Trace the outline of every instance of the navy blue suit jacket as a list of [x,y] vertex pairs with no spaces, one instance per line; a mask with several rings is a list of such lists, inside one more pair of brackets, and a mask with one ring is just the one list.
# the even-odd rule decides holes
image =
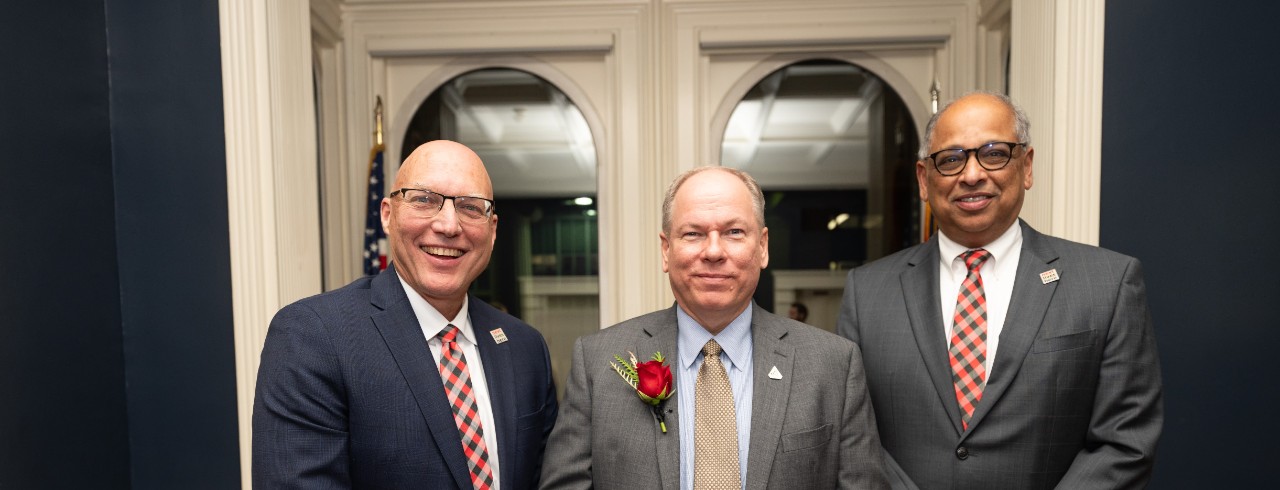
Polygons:
[[[252,471],[254,488],[394,488],[471,489],[471,484],[452,410],[448,404],[436,363],[393,267],[378,275],[362,278],[343,288],[298,301],[282,309],[271,322],[261,358],[253,412]],[[497,434],[502,490],[536,488],[546,439],[556,419],[557,408],[547,346],[539,331],[471,296],[469,312],[488,385]],[[489,331],[500,327],[508,340],[498,344]]]

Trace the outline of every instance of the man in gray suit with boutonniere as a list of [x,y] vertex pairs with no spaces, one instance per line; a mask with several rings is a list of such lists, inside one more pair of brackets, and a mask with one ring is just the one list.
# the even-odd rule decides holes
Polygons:
[[[768,231],[764,223],[764,199],[758,184],[744,172],[723,167],[699,167],[677,177],[665,195],[660,239],[663,261],[677,305],[623,322],[578,340],[558,422],[548,442],[541,483],[542,488],[569,489],[603,488],[650,489],[885,488],[882,453],[866,388],[861,354],[854,342],[769,312],[751,302],[761,271],[768,265]],[[670,369],[670,390],[659,390],[664,370]]]

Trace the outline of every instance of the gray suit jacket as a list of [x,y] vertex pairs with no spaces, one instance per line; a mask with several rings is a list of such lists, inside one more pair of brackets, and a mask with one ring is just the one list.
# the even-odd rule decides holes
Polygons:
[[[752,331],[754,378],[753,410],[746,489],[768,489],[886,488],[873,415],[867,396],[859,347],[830,333],[772,314],[753,304]],[[614,355],[647,357],[658,350],[674,360],[677,356],[676,306],[635,318],[577,340],[572,365],[559,420],[549,440],[543,466],[542,489],[679,489],[679,430],[693,430],[679,425],[677,396],[693,396],[692,391],[677,392],[665,405],[668,433],[662,434],[650,409],[608,365]],[[770,379],[768,374],[775,365],[783,379]]]
[[[937,238],[849,272],[837,331],[860,344],[866,357],[866,371],[884,447],[895,465],[922,489],[1003,488],[1138,488],[1149,480],[1163,420],[1161,374],[1139,261],[1110,251],[1046,236],[1022,222],[1023,243],[1011,300],[991,376],[966,432],[962,430],[948,359],[938,287],[939,252]],[[1059,279],[1045,282],[1040,273],[1056,269]]]

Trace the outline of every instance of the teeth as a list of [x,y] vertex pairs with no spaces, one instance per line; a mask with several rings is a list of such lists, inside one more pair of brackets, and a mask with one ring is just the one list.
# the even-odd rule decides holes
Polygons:
[[965,202],[976,202],[985,199],[985,197],[979,196],[975,196],[973,197],[967,197],[960,199],[960,201]]
[[436,247],[423,247],[423,250],[429,254],[452,257],[458,257],[462,255],[462,251],[457,249]]

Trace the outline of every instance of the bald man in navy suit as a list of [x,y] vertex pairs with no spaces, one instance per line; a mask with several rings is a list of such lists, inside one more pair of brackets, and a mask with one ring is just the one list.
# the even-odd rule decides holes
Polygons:
[[497,230],[491,181],[478,156],[462,144],[436,140],[418,147],[400,167],[393,191],[381,203],[381,217],[391,248],[392,265],[376,276],[362,278],[341,289],[305,299],[281,309],[270,325],[259,371],[253,418],[253,482],[255,488],[529,489],[537,486],[545,442],[556,420],[557,408],[547,347],[541,335],[530,326],[467,294],[468,285],[487,267]]

